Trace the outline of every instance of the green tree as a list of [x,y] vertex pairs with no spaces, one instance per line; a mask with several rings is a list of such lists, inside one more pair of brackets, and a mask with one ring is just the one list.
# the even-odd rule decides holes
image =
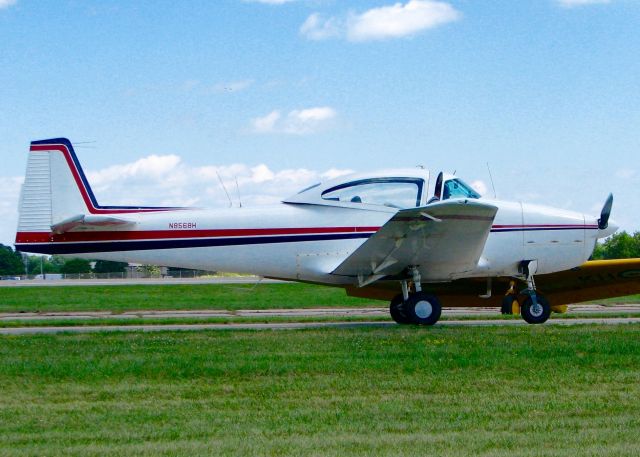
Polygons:
[[65,263],[67,259],[66,258],[59,255],[53,255],[49,258],[49,262],[51,265],[52,271],[50,272],[55,273],[59,273],[62,271],[60,271],[62,267]]
[[160,268],[159,266],[151,265],[142,265],[138,267],[137,266],[137,271],[141,273],[145,276],[148,277],[152,277],[159,276],[160,274]]
[[60,273],[61,264],[52,262],[53,257],[41,256],[30,255],[28,259],[28,267],[30,275],[37,275],[41,274],[41,270],[43,270],[45,274],[52,273]]
[[90,263],[88,260],[76,258],[74,258],[65,262],[60,269],[60,272],[64,274],[72,274],[91,273],[91,268]]
[[640,257],[640,232],[635,232],[632,236],[626,232],[624,230],[623,232],[617,233],[607,239],[602,243],[597,244],[592,257],[594,259],[613,259],[636,258]]
[[122,262],[118,262],[102,260],[97,260],[93,269],[95,273],[121,273],[125,272],[128,265],[128,263]]
[[14,251],[11,247],[0,244],[0,275],[20,275],[25,273],[24,263],[23,262],[22,257],[19,252]]

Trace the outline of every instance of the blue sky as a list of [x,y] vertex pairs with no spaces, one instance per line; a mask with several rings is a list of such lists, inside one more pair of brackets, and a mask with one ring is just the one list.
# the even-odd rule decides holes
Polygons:
[[640,140],[640,2],[636,0],[429,1],[425,0],[309,0],[152,2],[71,0],[46,1],[0,0],[0,181],[6,197],[0,203],[0,243],[12,244],[19,187],[30,140],[64,136],[79,144],[77,151],[102,203],[189,204],[225,206],[226,198],[218,183],[216,171],[228,182],[238,177],[245,204],[272,203],[312,181],[348,171],[424,164],[434,172],[444,168],[486,188],[489,161],[499,196],[597,213],[608,192],[615,193],[614,217],[625,230],[639,230]]

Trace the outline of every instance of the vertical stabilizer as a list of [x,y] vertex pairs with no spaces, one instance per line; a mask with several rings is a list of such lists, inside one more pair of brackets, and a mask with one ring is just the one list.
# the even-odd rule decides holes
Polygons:
[[84,196],[86,192],[83,181],[84,175],[79,167],[69,140],[62,138],[48,140],[36,141],[31,143],[25,179],[20,197],[18,232],[49,232],[55,223],[75,216],[90,213],[87,200]]

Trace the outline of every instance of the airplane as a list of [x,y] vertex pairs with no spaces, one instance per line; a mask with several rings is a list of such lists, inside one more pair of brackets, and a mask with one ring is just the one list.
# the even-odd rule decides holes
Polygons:
[[390,316],[400,324],[433,325],[440,319],[442,307],[469,306],[500,307],[503,313],[519,313],[528,324],[542,324],[553,312],[565,312],[568,303],[640,292],[640,259],[620,261],[588,261],[598,240],[614,233],[618,227],[610,220],[613,198],[610,194],[598,216],[520,202],[485,198],[454,174],[439,173],[432,184],[427,169],[414,168],[352,174],[312,185],[274,206],[208,209],[179,207],[103,206],[98,203],[69,140],[64,137],[31,142],[19,207],[19,218],[15,246],[20,251],[196,269],[250,273],[264,277],[342,287],[352,296],[390,300]]

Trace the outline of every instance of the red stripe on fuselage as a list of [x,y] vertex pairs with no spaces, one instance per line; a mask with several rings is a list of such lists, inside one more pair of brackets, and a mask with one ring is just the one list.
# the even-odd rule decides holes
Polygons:
[[325,227],[319,228],[303,227],[305,228],[229,229],[199,230],[165,230],[143,231],[97,231],[71,232],[60,234],[55,234],[43,232],[18,232],[16,236],[16,243],[71,242],[149,240],[170,239],[207,238],[289,235],[352,233],[359,233],[376,232],[380,227]]
[[599,226],[595,225],[572,224],[531,224],[527,225],[493,225],[491,229],[514,229],[539,228],[547,228],[551,229],[556,228],[573,228],[580,229],[587,228],[585,229],[596,228]]

